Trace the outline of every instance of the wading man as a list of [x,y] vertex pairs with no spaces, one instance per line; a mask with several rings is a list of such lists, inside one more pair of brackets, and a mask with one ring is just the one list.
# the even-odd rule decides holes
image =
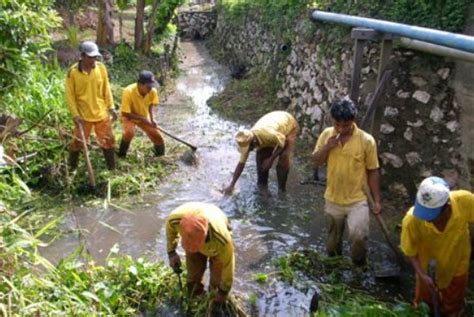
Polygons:
[[180,256],[176,253],[179,237],[181,238],[181,244],[186,253],[186,264],[188,272],[187,283],[188,290],[193,297],[204,294],[203,276],[208,262],[210,263],[210,290],[215,292],[215,302],[223,303],[232,286],[234,271],[234,249],[227,217],[219,208],[211,204],[195,202],[190,202],[182,205],[171,212],[166,221],[167,249],[169,257],[170,265],[175,271],[181,266]]
[[70,150],[69,163],[72,170],[76,169],[78,164],[79,154],[83,147],[82,142],[81,129],[83,129],[86,143],[89,138],[92,129],[94,129],[98,141],[103,151],[107,166],[111,170],[115,169],[115,140],[112,127],[112,120],[116,120],[116,114],[113,108],[113,99],[110,88],[108,74],[105,65],[96,61],[101,55],[96,44],[90,41],[85,41],[80,44],[79,49],[81,53],[81,59],[68,70],[66,81],[66,96],[68,105],[72,114],[75,127],[73,134],[74,138],[70,146]]
[[164,141],[153,118],[153,107],[159,105],[159,96],[156,88],[158,84],[152,72],[144,70],[139,73],[137,82],[126,87],[122,93],[121,113],[123,129],[123,134],[118,153],[118,157],[125,157],[131,142],[135,134],[135,126],[137,126],[146,133],[148,137],[152,142],[154,146],[154,155],[161,156],[165,154],[165,148]]
[[232,180],[230,184],[224,191],[226,194],[230,194],[233,190],[236,183],[243,171],[250,152],[256,148],[256,159],[258,178],[258,185],[266,189],[268,184],[269,171],[273,164],[274,160],[278,157],[278,162],[276,167],[279,191],[285,191],[298,129],[298,125],[296,119],[289,113],[282,111],[275,111],[267,114],[260,118],[250,130],[244,129],[239,130],[236,135],[236,140],[239,152],[241,153],[240,159],[234,171]]
[[[464,299],[467,291],[471,248],[469,233],[469,224],[474,224],[474,194],[468,191],[462,190],[450,191],[449,186],[445,180],[434,176],[424,179],[420,185],[416,196],[415,205],[407,213],[402,222],[401,248],[412,264],[416,273],[415,306],[425,301],[433,310],[434,304],[434,298],[436,296],[441,313],[445,316],[464,316]],[[427,271],[431,263],[436,265],[431,265],[435,270],[435,279]]]
[[381,201],[379,185],[379,166],[375,139],[371,135],[358,128],[354,121],[357,113],[354,103],[349,99],[345,98],[333,103],[330,112],[335,126],[325,129],[319,137],[312,155],[315,166],[320,166],[325,163],[327,164],[327,184],[325,194],[325,212],[329,219],[329,228],[327,246],[328,256],[342,255],[342,240],[346,218],[348,227],[352,262],[357,265],[365,265],[367,251],[366,242],[369,232],[369,210],[365,188],[367,183],[375,202],[373,213],[381,213]]

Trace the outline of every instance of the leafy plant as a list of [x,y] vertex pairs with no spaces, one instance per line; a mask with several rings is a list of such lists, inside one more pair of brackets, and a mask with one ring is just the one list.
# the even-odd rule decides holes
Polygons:
[[76,49],[79,45],[80,40],[79,39],[79,28],[76,26],[69,26],[66,30],[66,37],[70,48],[72,48]]
[[11,89],[11,87],[27,78],[31,70],[33,61],[46,52],[50,47],[50,30],[60,25],[60,19],[55,11],[51,8],[53,0],[5,0],[0,2],[0,95]]
[[268,275],[264,273],[257,273],[253,275],[253,280],[260,284],[266,284],[268,280]]

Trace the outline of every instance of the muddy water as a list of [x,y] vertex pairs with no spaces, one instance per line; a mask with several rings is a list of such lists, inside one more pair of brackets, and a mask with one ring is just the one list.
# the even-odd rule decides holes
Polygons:
[[[326,228],[323,212],[323,187],[312,185],[300,185],[299,181],[311,175],[304,168],[297,155],[290,175],[286,194],[279,194],[276,185],[276,177],[273,169],[270,175],[269,193],[262,193],[256,188],[255,153],[251,154],[245,170],[238,183],[234,195],[226,198],[219,192],[230,180],[239,156],[232,138],[239,125],[221,118],[207,107],[206,100],[212,95],[222,90],[229,77],[227,69],[215,63],[201,44],[188,42],[181,45],[183,56],[183,75],[178,79],[176,92],[160,106],[156,115],[159,124],[168,130],[198,147],[197,154],[199,161],[195,167],[181,164],[179,169],[164,182],[156,193],[149,193],[143,197],[135,197],[128,201],[118,203],[130,211],[125,211],[105,205],[99,200],[96,206],[76,207],[64,221],[63,226],[71,229],[71,234],[55,242],[42,253],[55,262],[75,249],[80,242],[74,230],[81,227],[87,248],[98,263],[102,263],[113,245],[118,244],[121,252],[137,257],[145,254],[154,259],[166,259],[164,220],[169,212],[184,202],[199,201],[213,203],[222,208],[231,220],[236,251],[236,271],[235,292],[249,294],[255,293],[258,297],[258,316],[302,316],[307,312],[311,297],[316,289],[311,282],[304,280],[297,285],[291,286],[272,278],[267,285],[261,286],[252,281],[253,273],[271,273],[277,270],[273,263],[274,259],[297,247],[312,248],[323,251]],[[375,225],[371,224],[373,234],[369,242],[371,261],[383,266],[390,262],[390,251],[376,234]],[[383,284],[368,274],[363,283],[366,288],[379,287],[392,296],[399,291]]]

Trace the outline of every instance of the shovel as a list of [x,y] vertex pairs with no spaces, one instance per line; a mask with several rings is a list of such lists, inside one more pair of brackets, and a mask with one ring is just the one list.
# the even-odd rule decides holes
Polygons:
[[157,129],[165,134],[170,137],[186,145],[191,148],[194,153],[197,149],[197,147],[185,141],[178,137],[173,135],[169,132],[162,128],[158,126],[157,125]]
[[[433,316],[436,317],[440,317],[440,308],[438,290],[437,288],[432,292],[433,312]],[[435,259],[433,259],[429,262],[428,269],[428,275],[433,279],[431,280],[435,281],[436,275],[436,264],[437,264]]]
[[[394,245],[390,238],[388,230],[386,225],[383,219],[380,214],[374,214],[378,223],[379,224],[382,231],[385,239],[390,248],[396,256],[399,263],[401,264],[405,264],[406,262],[404,257],[401,253],[399,249]],[[375,203],[371,193],[367,185],[364,186],[364,191],[367,197],[370,209],[374,210]]]
[[196,165],[198,161],[197,160],[197,156],[196,158],[195,152],[197,149],[197,147],[185,141],[180,138],[175,136],[161,127],[157,126],[156,128],[160,131],[164,133],[166,135],[182,143],[191,148],[192,151],[187,151],[182,155],[181,160],[188,165]]
[[187,306],[185,309],[183,298],[184,295],[183,290],[183,286],[182,281],[181,274],[183,271],[181,268],[181,266],[177,266],[173,267],[174,274],[175,273],[176,273],[178,277],[179,288],[180,292],[180,305],[181,309],[185,310],[186,317],[188,315],[188,311]]
[[90,189],[95,192],[97,191],[95,176],[90,160],[88,148],[86,141],[85,135],[82,124],[81,122],[78,126],[81,136],[84,153],[85,157],[88,174],[89,180]]

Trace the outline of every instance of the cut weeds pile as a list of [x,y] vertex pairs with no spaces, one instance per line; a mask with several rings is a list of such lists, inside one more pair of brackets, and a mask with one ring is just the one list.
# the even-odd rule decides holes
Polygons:
[[[319,304],[319,308],[315,316],[431,316],[427,305],[421,305],[418,309],[414,309],[410,303],[405,303],[402,299],[392,298],[381,300],[383,290],[372,285],[364,285],[364,280],[374,272],[353,267],[349,260],[341,257],[328,258],[312,250],[295,250],[285,257],[279,258],[276,262],[280,278],[289,283],[294,283],[298,277],[297,271],[315,282],[318,290],[317,296]],[[472,292],[467,296],[468,312],[472,310]]]

